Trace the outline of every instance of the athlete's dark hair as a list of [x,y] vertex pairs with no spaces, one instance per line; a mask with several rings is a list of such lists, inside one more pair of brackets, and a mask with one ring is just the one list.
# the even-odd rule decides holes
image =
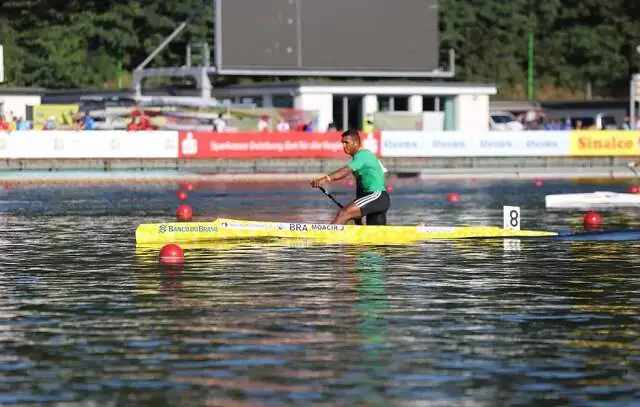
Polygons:
[[341,137],[346,137],[350,138],[355,141],[359,142],[361,141],[360,136],[358,131],[353,129],[349,129],[351,130],[347,130],[342,133]]

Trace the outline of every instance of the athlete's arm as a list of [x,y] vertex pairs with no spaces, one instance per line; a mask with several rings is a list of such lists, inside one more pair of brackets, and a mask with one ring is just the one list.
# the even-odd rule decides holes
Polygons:
[[352,169],[347,166],[335,171],[325,176],[312,181],[311,185],[315,188],[323,185],[329,182],[342,179],[353,173]]
[[332,181],[335,180],[339,180],[344,178],[352,174],[354,172],[353,171],[350,167],[346,166],[344,167],[339,169],[333,172],[328,175]]

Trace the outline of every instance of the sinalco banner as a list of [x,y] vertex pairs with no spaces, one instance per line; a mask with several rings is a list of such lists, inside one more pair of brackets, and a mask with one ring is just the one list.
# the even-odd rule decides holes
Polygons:
[[571,131],[571,147],[570,151],[572,156],[640,156],[640,131],[618,130],[581,130],[581,131]]
[[528,131],[506,132],[457,132],[452,131],[434,132],[412,131],[383,131],[381,135],[381,157],[476,157],[553,156],[570,156],[570,131]]

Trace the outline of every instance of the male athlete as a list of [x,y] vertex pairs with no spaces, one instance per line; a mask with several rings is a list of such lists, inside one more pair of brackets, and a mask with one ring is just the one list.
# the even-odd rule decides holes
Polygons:
[[390,199],[386,189],[386,183],[384,174],[385,170],[381,163],[373,153],[361,147],[361,140],[357,130],[348,130],[341,134],[344,153],[352,155],[352,160],[348,165],[333,172],[326,176],[312,181],[311,185],[315,188],[320,187],[329,182],[342,179],[351,174],[355,175],[357,186],[356,199],[344,207],[336,216],[332,223],[344,225],[351,220],[355,220],[357,224],[359,219],[366,216],[366,225],[386,225],[386,214],[390,205]]

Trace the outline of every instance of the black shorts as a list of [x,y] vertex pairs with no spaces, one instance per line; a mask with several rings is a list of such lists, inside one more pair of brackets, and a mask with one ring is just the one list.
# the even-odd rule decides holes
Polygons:
[[362,215],[365,216],[373,214],[385,213],[389,209],[390,205],[390,201],[389,194],[385,191],[378,191],[363,196],[356,199],[354,202],[355,205],[360,208]]

